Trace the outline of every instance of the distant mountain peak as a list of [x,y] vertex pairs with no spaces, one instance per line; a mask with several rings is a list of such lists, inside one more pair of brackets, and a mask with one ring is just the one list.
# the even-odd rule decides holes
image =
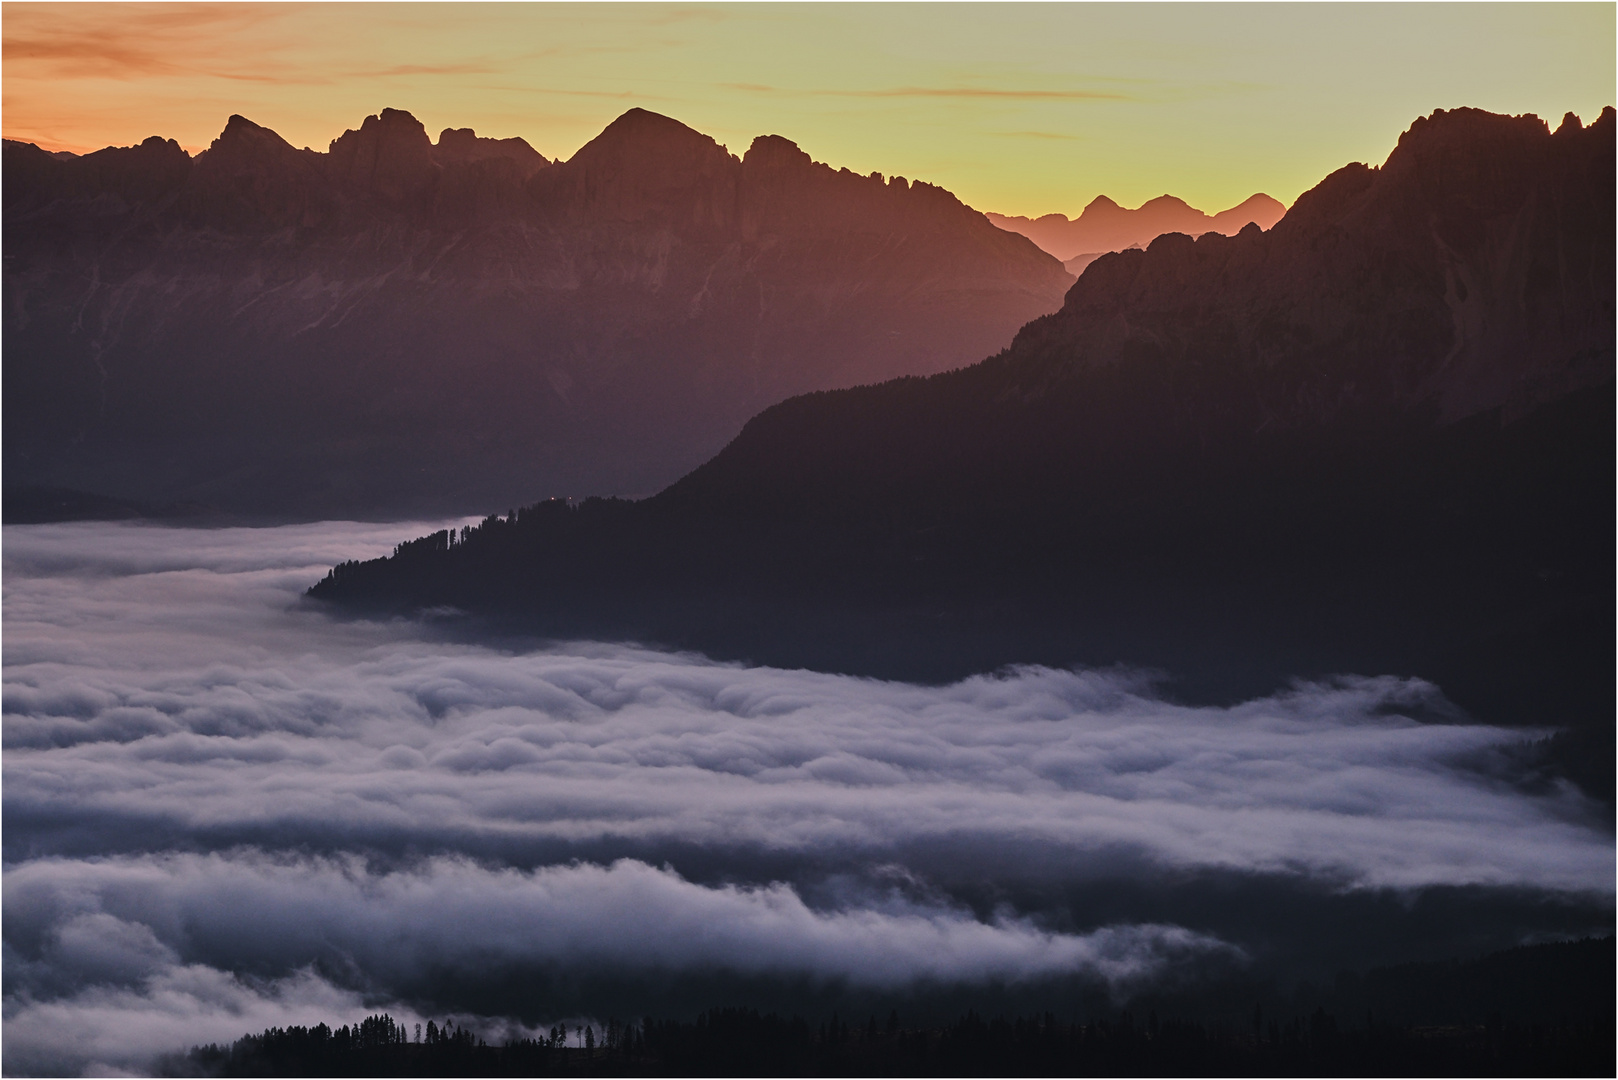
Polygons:
[[238,114],[233,114],[220,134],[197,159],[208,173],[219,170],[237,171],[269,168],[276,169],[300,153],[273,130],[257,124]]
[[227,123],[221,135],[223,137],[246,130],[268,130],[239,114],[231,114],[227,119]]
[[330,143],[330,152],[339,154],[339,148],[366,142],[389,142],[409,145],[430,146],[431,141],[423,124],[408,111],[385,108],[377,114],[366,117],[358,130],[349,129]]
[[664,125],[673,124],[682,127],[687,126],[669,116],[636,106],[625,111],[608,126],[645,124]]
[[432,151],[433,158],[442,165],[499,159],[505,159],[515,162],[524,178],[551,163],[520,136],[502,139],[479,137],[473,128],[445,128]]
[[625,147],[671,144],[707,145],[718,147],[717,142],[710,137],[673,118],[635,106],[609,123],[599,134],[576,153],[573,160],[589,153],[594,154]]
[[1171,209],[1191,211],[1200,215],[1202,211],[1196,211],[1183,200],[1168,194],[1164,194],[1144,202],[1138,209],[1142,211],[1150,209]]
[[602,132],[579,149],[567,163],[569,167],[590,169],[604,167],[616,170],[641,168],[654,170],[688,168],[700,161],[714,164],[722,160],[734,160],[713,138],[669,117],[639,108],[632,108],[610,123]]
[[559,198],[576,209],[601,215],[604,220],[635,221],[656,217],[690,223],[715,223],[733,209],[739,162],[712,138],[674,119],[636,107],[621,115],[565,162],[544,170],[533,178],[546,199]]
[[432,185],[436,172],[430,139],[423,124],[407,111],[385,108],[379,114],[366,117],[358,130],[348,130],[331,142],[329,152],[331,167],[338,178],[392,202],[405,202],[420,196]]
[[1099,254],[1149,245],[1156,237],[1170,233],[1182,233],[1192,237],[1211,232],[1234,236],[1251,222],[1267,230],[1285,215],[1286,207],[1271,197],[1259,192],[1236,206],[1211,216],[1171,194],[1160,195],[1131,210],[1101,194],[1090,201],[1078,217],[1071,220],[1060,214],[1046,215],[1033,220],[988,214],[989,220],[998,227],[1027,236],[1048,253],[1062,260],[1071,273],[1079,273]]
[[793,141],[778,135],[762,135],[755,138],[744,156],[744,167],[751,171],[761,167],[771,169],[805,167],[813,164],[811,157]]
[[267,146],[279,146],[293,149],[284,139],[271,129],[261,126],[239,114],[231,114],[222,132],[210,145],[210,149],[222,148],[238,145]]

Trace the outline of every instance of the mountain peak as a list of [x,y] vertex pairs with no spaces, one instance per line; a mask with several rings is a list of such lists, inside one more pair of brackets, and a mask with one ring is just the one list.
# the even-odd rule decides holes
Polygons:
[[589,206],[613,219],[632,220],[669,213],[687,222],[720,220],[733,210],[739,162],[712,138],[674,119],[640,108],[632,108],[620,116],[564,163],[545,170],[533,177],[543,190],[579,208]]
[[1163,210],[1188,211],[1194,214],[1201,214],[1182,199],[1168,194],[1164,194],[1144,202],[1137,210]]
[[646,108],[635,107],[628,110],[603,128],[602,132],[581,147],[575,157],[595,146],[595,151],[637,142],[715,142],[709,137],[677,120]]
[[429,188],[437,171],[432,159],[432,144],[423,125],[408,111],[385,108],[378,114],[367,117],[357,131],[350,129],[330,143],[330,166],[336,177],[390,201],[397,202],[411,199]]
[[672,118],[637,107],[627,111],[609,124],[603,131],[574,154],[566,163],[572,168],[642,171],[684,171],[709,169],[734,160],[715,140]]
[[1252,195],[1234,207],[1224,213],[1260,208],[1270,209],[1275,208],[1284,208],[1284,204],[1265,193],[1260,192]]
[[377,114],[366,117],[358,130],[347,130],[330,144],[330,151],[337,154],[340,146],[356,145],[361,142],[390,142],[404,145],[415,144],[430,146],[431,142],[423,124],[407,111],[385,108]]
[[750,168],[759,166],[776,167],[812,164],[812,159],[795,142],[778,135],[761,135],[754,139],[744,157],[744,164]]
[[1474,108],[1459,108],[1449,110],[1439,109],[1425,117],[1418,117],[1400,137],[1393,153],[1387,161],[1390,166],[1403,157],[1445,152],[1447,148],[1464,147],[1477,151],[1498,146],[1502,140],[1514,142],[1532,141],[1549,134],[1549,126],[1537,114],[1529,113],[1518,115],[1497,114]]
[[468,163],[493,159],[506,159],[516,163],[521,174],[525,179],[539,169],[549,165],[549,161],[522,138],[516,137],[502,139],[479,137],[473,128],[445,128],[432,150],[432,158],[441,165],[453,163]]
[[1070,272],[1079,272],[1101,253],[1148,246],[1155,237],[1174,232],[1194,236],[1212,231],[1233,236],[1251,221],[1268,230],[1287,212],[1283,205],[1266,195],[1255,194],[1237,206],[1211,216],[1175,196],[1164,193],[1131,210],[1104,195],[1098,195],[1072,221],[1058,214],[1045,215],[1033,220],[992,215],[990,220],[1000,227],[1027,236],[1048,253],[1064,261]]
[[235,173],[262,171],[277,173],[291,167],[300,153],[273,130],[262,126],[238,114],[232,114],[223,131],[196,160],[204,166],[204,174]]
[[271,148],[284,147],[289,150],[294,149],[273,130],[259,125],[239,114],[232,114],[221,133],[210,145],[210,150],[238,147]]

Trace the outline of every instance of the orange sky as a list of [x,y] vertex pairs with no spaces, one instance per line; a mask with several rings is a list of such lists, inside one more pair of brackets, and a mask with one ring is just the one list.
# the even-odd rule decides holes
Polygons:
[[674,116],[741,152],[757,133],[785,134],[820,161],[939,182],[979,208],[1013,214],[1074,213],[1099,193],[1131,206],[1168,191],[1215,211],[1262,189],[1286,202],[1346,161],[1381,162],[1410,120],[1435,108],[1465,105],[1558,118],[1569,109],[1589,119],[1614,97],[1614,4],[1088,5],[1052,4],[469,4],[185,5],[2,4],[4,134],[78,152],[161,134],[201,150],[235,111],[316,149],[386,105],[413,111],[431,130],[469,125],[490,136],[522,135],[546,156],[565,158],[625,109],[637,105]]

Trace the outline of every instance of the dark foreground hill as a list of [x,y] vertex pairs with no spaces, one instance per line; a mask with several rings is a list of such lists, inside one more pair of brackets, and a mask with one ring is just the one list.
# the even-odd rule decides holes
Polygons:
[[[338,567],[310,593],[359,611],[459,607],[544,635],[636,638],[774,664],[936,680],[1017,662],[1148,665],[1169,673],[1172,693],[1221,698],[1264,692],[1289,679],[1348,672],[1430,678],[1467,711],[1486,720],[1582,728],[1610,745],[1613,727],[1614,113],[1588,126],[1459,110],[1416,121],[1382,168],[1351,164],[1306,193],[1273,231],[1167,237],[1095,262],[1071,290],[1061,311],[1026,325],[1008,350],[967,370],[794,399],[763,412],[719,455],[651,500],[539,504],[455,536],[441,533],[403,546],[393,558]],[[1585,760],[1591,786],[1612,788],[1610,751]]]
[[410,114],[387,109],[317,153],[238,116],[195,158],[162,138],[77,157],[4,143],[4,444],[7,485],[79,490],[126,503],[196,503],[270,518],[460,512],[553,493],[655,491],[713,454],[757,411],[796,393],[959,367],[1003,346],[1028,319],[1055,310],[1072,279],[1055,260],[934,186],[818,165],[784,137],[760,136],[741,157],[670,118],[632,109],[566,162],[552,164],[522,141],[447,129],[435,143]]
[[1120,1007],[1103,998],[1075,1018],[1070,995],[1052,995],[1051,1010],[1024,1015],[972,1011],[935,1025],[916,1015],[913,999],[880,1014],[789,1019],[747,1008],[712,1009],[695,1016],[608,1021],[585,1032],[559,1025],[538,1037],[494,1045],[452,1024],[413,1031],[382,1014],[351,1025],[277,1028],[168,1060],[160,1075],[295,1076],[771,1075],[775,1076],[1106,1075],[1610,1076],[1613,1068],[1613,947],[1611,938],[1519,948],[1470,960],[1342,972],[1331,988],[1222,987],[1205,991],[1203,1002],[1138,999]]

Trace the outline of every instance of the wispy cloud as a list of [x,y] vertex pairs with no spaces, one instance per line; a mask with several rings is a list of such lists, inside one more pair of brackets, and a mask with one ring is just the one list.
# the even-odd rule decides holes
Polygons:
[[[7,10],[2,52],[5,62],[41,64],[60,76],[129,79],[194,71],[199,60],[176,61],[175,56],[199,57],[202,64],[225,59],[234,35],[251,31],[265,32],[284,15],[272,5],[202,5],[84,5],[66,10],[47,5],[14,5]],[[274,41],[266,40],[265,45],[274,52]],[[246,58],[236,56],[237,67]]]

